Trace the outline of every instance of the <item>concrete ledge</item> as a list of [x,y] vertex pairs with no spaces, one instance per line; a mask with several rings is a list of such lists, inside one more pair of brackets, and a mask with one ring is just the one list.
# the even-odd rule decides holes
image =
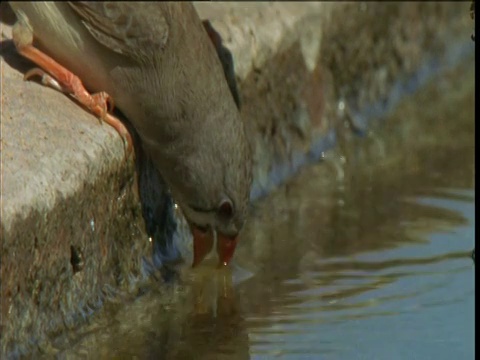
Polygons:
[[[142,280],[148,277],[142,265],[142,257],[151,258],[152,251],[139,201],[138,188],[132,162],[124,165],[122,143],[115,132],[85,112],[66,96],[32,82],[22,82],[22,72],[30,66],[15,54],[13,45],[8,43],[10,27],[2,24],[2,181],[1,334],[2,354],[18,355],[47,342],[47,334],[58,333],[76,326],[114,292],[135,292]],[[265,194],[307,162],[316,159],[333,144],[335,136],[349,137],[351,128],[360,133],[368,127],[356,115],[370,104],[387,99],[398,82],[411,77],[429,59],[444,62],[453,44],[469,42],[473,25],[468,15],[470,3],[313,3],[196,3],[200,16],[209,19],[233,54],[243,106],[242,115],[247,126],[254,151],[255,175],[252,199]],[[190,244],[188,233],[179,216],[175,239],[187,258]],[[159,190],[156,200],[159,205],[164,200]]]

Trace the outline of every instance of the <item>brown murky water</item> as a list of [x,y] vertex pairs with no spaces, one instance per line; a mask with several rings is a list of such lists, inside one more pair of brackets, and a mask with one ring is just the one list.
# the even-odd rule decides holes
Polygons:
[[404,359],[469,359],[474,357],[474,264],[470,256],[474,243],[474,76],[473,63],[434,81],[431,86],[403,102],[383,125],[365,139],[349,139],[321,163],[304,170],[290,182],[256,205],[231,269],[215,271],[211,260],[169,289],[153,290],[131,303],[107,306],[105,313],[63,344],[69,348],[59,354],[60,358],[131,359]]

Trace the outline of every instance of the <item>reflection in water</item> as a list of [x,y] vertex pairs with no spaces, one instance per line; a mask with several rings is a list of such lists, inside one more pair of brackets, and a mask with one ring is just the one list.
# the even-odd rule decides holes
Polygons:
[[[293,180],[256,206],[239,245],[235,262],[230,269],[216,270],[214,260],[187,274],[180,283],[167,289],[154,289],[136,300],[109,310],[89,328],[71,338],[62,354],[66,357],[164,359],[269,359],[275,356],[290,359],[332,358],[337,359],[363,358],[368,359],[427,359],[474,358],[474,266],[470,257],[474,241],[474,169],[473,76],[452,74],[450,92],[434,87],[402,105],[380,131],[385,133],[358,142],[352,138],[324,163],[305,170]],[[339,161],[342,175],[338,176]]]
[[[460,354],[473,355],[473,271],[469,253],[474,240],[474,190],[464,190],[455,201],[451,192],[443,199],[435,189],[435,197],[407,198],[399,192],[392,192],[366,205],[371,212],[381,209],[369,224],[370,231],[359,231],[365,224],[350,219],[360,219],[365,203],[358,203],[356,212],[348,208],[336,215],[341,219],[343,238],[346,245],[339,249],[322,245],[334,234],[319,236],[328,225],[318,221],[308,229],[301,229],[305,237],[301,242],[291,242],[290,236],[275,234],[276,241],[285,238],[281,251],[270,256],[271,261],[253,278],[239,287],[247,315],[251,352],[256,357],[278,355],[290,355],[294,359],[301,355],[334,352],[336,358],[356,358],[359,353],[364,357],[390,358],[391,352],[408,345],[412,355],[428,349],[425,355]],[[373,343],[361,351],[352,344],[363,344],[370,339]],[[402,190],[415,192],[415,185],[408,181]],[[458,315],[457,322],[444,320],[451,313]],[[259,228],[251,227],[258,232],[267,219],[259,219]],[[296,251],[306,254],[301,261],[294,255]],[[447,333],[444,339],[436,338],[443,330]],[[399,329],[390,331],[394,323]],[[387,209],[380,203],[389,202]],[[430,339],[424,333],[434,333]],[[377,329],[373,335],[369,329]],[[409,342],[415,338],[415,345]],[[445,353],[446,346],[451,352]]]
[[[396,227],[389,228],[393,232],[402,232],[406,242],[403,246],[381,251],[374,248],[340,257],[317,258],[306,267],[298,266],[297,271],[280,281],[274,295],[267,299],[267,294],[248,303],[247,325],[249,329],[251,354],[258,358],[281,354],[294,359],[301,355],[329,353],[335,358],[357,358],[360,353],[363,358],[391,358],[392,353],[398,353],[400,358],[409,358],[405,352],[400,356],[402,348],[409,346],[410,355],[419,355],[423,350],[426,357],[446,358],[456,354],[473,355],[473,306],[474,296],[472,264],[469,260],[469,250],[473,244],[474,192],[470,189],[470,199],[457,200],[454,205],[450,199],[442,203],[441,198],[421,199],[417,203],[405,202],[405,209],[420,213],[432,210],[420,204],[435,202],[437,206],[444,206],[447,213],[457,206],[465,214],[453,213],[450,220],[424,217],[410,220],[404,228],[400,217]],[[244,293],[257,293],[264,282],[259,275],[243,287],[253,287]],[[371,236],[382,237],[386,243],[394,236],[384,226],[382,231]],[[271,304],[266,306],[268,314],[257,308],[267,301]],[[454,312],[456,319],[445,321]],[[429,222],[430,231],[422,228]],[[401,218],[409,213],[399,211]],[[437,207],[438,214],[443,209]]]

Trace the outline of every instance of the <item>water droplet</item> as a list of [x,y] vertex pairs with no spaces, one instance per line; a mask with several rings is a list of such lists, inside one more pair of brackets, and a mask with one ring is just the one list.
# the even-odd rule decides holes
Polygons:
[[346,106],[345,101],[341,100],[339,100],[337,104],[337,113],[340,118],[344,117],[345,113],[345,110]]

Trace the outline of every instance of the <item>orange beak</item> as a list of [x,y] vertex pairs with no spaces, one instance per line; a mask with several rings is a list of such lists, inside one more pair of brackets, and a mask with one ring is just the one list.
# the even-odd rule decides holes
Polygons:
[[[191,228],[193,239],[193,252],[194,250],[192,267],[194,267],[201,263],[205,257],[212,249],[214,241],[212,231],[210,230],[206,232],[201,230],[194,225]],[[237,237],[228,237],[217,233],[217,252],[220,262],[219,266],[224,266],[228,265],[232,258],[237,244]]]
[[192,267],[194,267],[201,263],[205,257],[211,250],[213,246],[213,240],[214,242],[213,235],[211,230],[205,232],[199,229],[193,225],[191,229],[193,237],[193,260]]
[[220,266],[227,266],[231,260],[233,256],[237,243],[237,237],[228,237],[217,233],[217,253],[219,257],[220,262]]

